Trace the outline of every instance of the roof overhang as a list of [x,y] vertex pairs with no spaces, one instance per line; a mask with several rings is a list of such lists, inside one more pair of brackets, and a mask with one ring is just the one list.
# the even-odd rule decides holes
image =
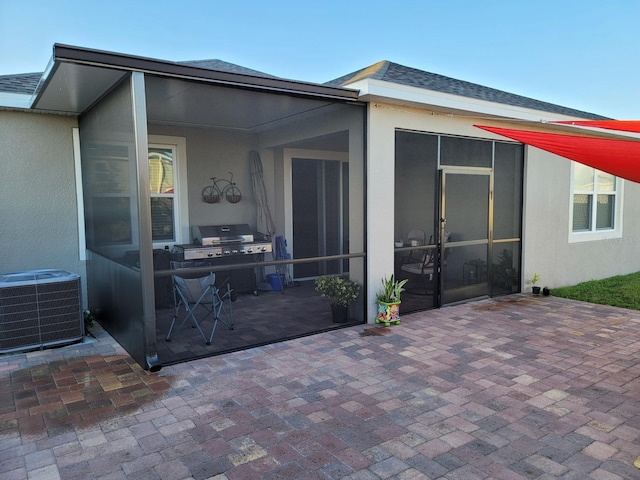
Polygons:
[[142,72],[158,76],[247,89],[255,91],[278,93],[332,101],[358,101],[358,92],[352,89],[332,87],[317,84],[219,71],[196,67],[174,62],[65,45],[55,44],[52,60],[37,89],[31,106],[33,109],[75,114],[82,114],[131,72]]
[[360,101],[388,103],[422,109],[431,109],[441,113],[478,118],[513,120],[538,123],[556,120],[571,120],[577,118],[552,113],[457,95],[370,78],[367,78],[348,84],[347,87],[360,90]]

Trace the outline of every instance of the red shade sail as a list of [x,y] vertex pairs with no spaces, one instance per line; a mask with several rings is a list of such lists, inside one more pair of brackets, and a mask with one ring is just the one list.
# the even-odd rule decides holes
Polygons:
[[640,133],[640,120],[600,120],[598,121],[562,121],[550,122],[553,123],[567,125],[571,125],[587,127],[600,128],[611,130]]
[[475,125],[479,128],[564,157],[592,167],[619,177],[640,183],[640,142],[631,140],[623,140],[539,132]]

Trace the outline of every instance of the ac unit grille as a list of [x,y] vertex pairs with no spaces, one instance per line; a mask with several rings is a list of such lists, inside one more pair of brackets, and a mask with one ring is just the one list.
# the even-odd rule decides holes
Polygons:
[[39,270],[0,276],[0,353],[37,348],[82,340],[84,333],[84,326],[81,303],[81,293],[80,278],[75,275],[57,270]]

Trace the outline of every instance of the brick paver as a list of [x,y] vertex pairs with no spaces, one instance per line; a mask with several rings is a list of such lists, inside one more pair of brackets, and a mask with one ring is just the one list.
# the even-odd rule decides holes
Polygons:
[[98,326],[94,342],[46,351],[0,356],[0,479],[217,479],[491,479],[640,479],[640,471],[633,463],[640,455],[640,312],[523,294],[404,316],[401,325],[388,328],[364,325],[163,368],[156,375],[145,372]]

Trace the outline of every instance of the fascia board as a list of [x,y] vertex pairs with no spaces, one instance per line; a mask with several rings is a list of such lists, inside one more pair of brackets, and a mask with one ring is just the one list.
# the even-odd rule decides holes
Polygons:
[[20,94],[4,92],[0,92],[0,107],[9,108],[29,109],[31,106],[31,100],[32,96],[29,94]]
[[503,104],[445,93],[373,79],[365,79],[344,86],[346,87],[360,90],[360,101],[381,101],[386,98],[391,103],[397,102],[414,105],[419,108],[431,107],[477,114],[483,117],[496,117],[538,122],[552,121],[561,118],[573,119],[573,117]]

